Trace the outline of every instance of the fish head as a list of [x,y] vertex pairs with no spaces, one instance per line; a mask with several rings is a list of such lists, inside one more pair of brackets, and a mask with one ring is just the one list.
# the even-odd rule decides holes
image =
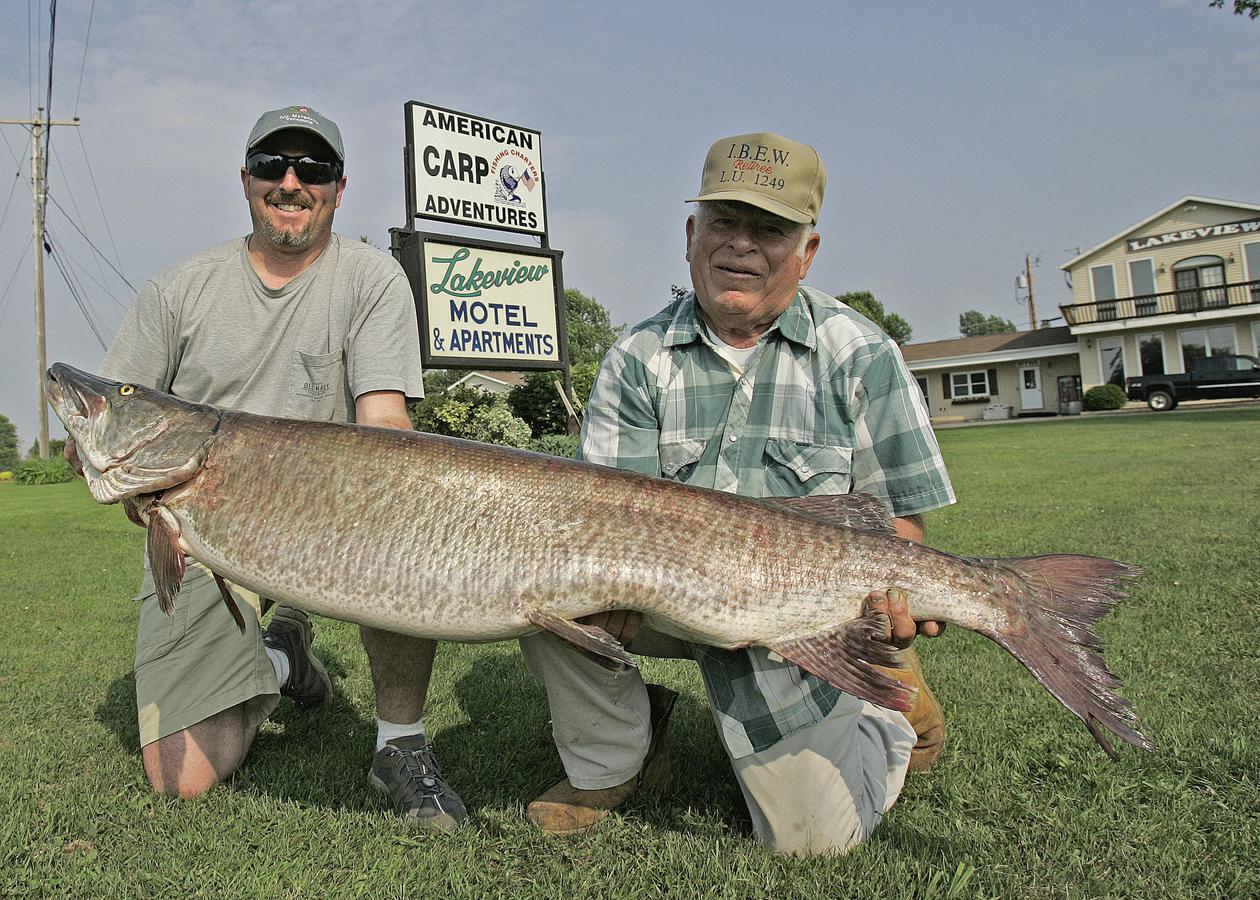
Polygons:
[[219,426],[221,412],[214,407],[191,403],[153,389],[111,381],[57,362],[46,372],[45,385],[48,401],[74,441],[90,491],[98,502],[110,504],[136,495],[154,493],[189,480],[201,467]]

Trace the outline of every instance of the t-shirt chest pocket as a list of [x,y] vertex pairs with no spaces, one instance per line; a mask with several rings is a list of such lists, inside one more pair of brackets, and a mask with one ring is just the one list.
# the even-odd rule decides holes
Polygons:
[[834,494],[849,492],[852,482],[852,448],[838,445],[817,444],[774,438],[769,438],[766,444],[766,487],[768,496],[798,496],[817,493]]
[[313,420],[330,420],[336,415],[338,394],[342,389],[344,378],[343,350],[339,349],[328,353],[312,354],[295,349],[291,365],[288,412],[291,417]]

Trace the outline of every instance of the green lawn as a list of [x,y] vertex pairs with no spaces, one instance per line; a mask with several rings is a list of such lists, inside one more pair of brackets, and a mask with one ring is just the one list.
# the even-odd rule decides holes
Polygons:
[[468,827],[453,836],[416,835],[385,813],[364,785],[375,723],[366,663],[353,627],[320,619],[317,645],[337,679],[338,695],[331,707],[303,715],[284,703],[233,782],[192,803],[153,797],[139,767],[131,666],[136,608],[128,599],[138,580],[143,534],[116,508],[93,504],[82,483],[38,488],[0,482],[0,894],[72,896],[348,896],[1025,897],[1032,896],[1239,897],[1260,895],[1260,727],[1249,704],[1260,690],[1256,624],[1260,606],[1260,409],[1250,408],[952,429],[939,435],[961,502],[927,519],[931,544],[970,555],[1021,555],[1060,550],[1112,556],[1147,569],[1130,600],[1101,626],[1112,667],[1121,677],[1159,751],[1148,755],[1122,745],[1120,763],[1110,763],[1076,721],[999,648],[958,628],[919,646],[951,730],[946,753],[933,772],[916,775],[872,841],[843,859],[783,859],[755,843],[692,667],[647,660],[646,671],[683,691],[669,738],[676,781],[664,798],[638,798],[598,832],[572,840],[544,840],[524,820],[523,805],[561,773],[549,739],[545,701],[511,645],[443,646],[426,718],[445,768],[473,812]]

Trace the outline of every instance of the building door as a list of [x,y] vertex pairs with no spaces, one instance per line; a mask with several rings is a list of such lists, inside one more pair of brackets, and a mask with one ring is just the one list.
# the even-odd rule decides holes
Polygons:
[[1020,382],[1021,386],[1020,401],[1022,410],[1041,410],[1044,405],[1039,366],[1020,366]]
[[1229,305],[1225,285],[1223,260],[1218,256],[1197,256],[1180,261],[1174,265],[1174,281],[1177,292],[1177,312],[1193,312],[1203,309],[1219,308]]

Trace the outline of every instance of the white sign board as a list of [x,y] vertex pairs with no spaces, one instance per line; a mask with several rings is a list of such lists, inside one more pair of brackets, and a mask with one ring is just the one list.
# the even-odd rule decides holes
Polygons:
[[407,163],[414,217],[542,235],[547,231],[545,210],[540,132],[412,101],[406,104]]
[[424,365],[496,363],[495,368],[555,368],[561,365],[561,339],[557,326],[557,283],[555,270],[558,251],[499,246],[493,249],[482,243],[425,237],[422,247],[423,304],[421,327]]

